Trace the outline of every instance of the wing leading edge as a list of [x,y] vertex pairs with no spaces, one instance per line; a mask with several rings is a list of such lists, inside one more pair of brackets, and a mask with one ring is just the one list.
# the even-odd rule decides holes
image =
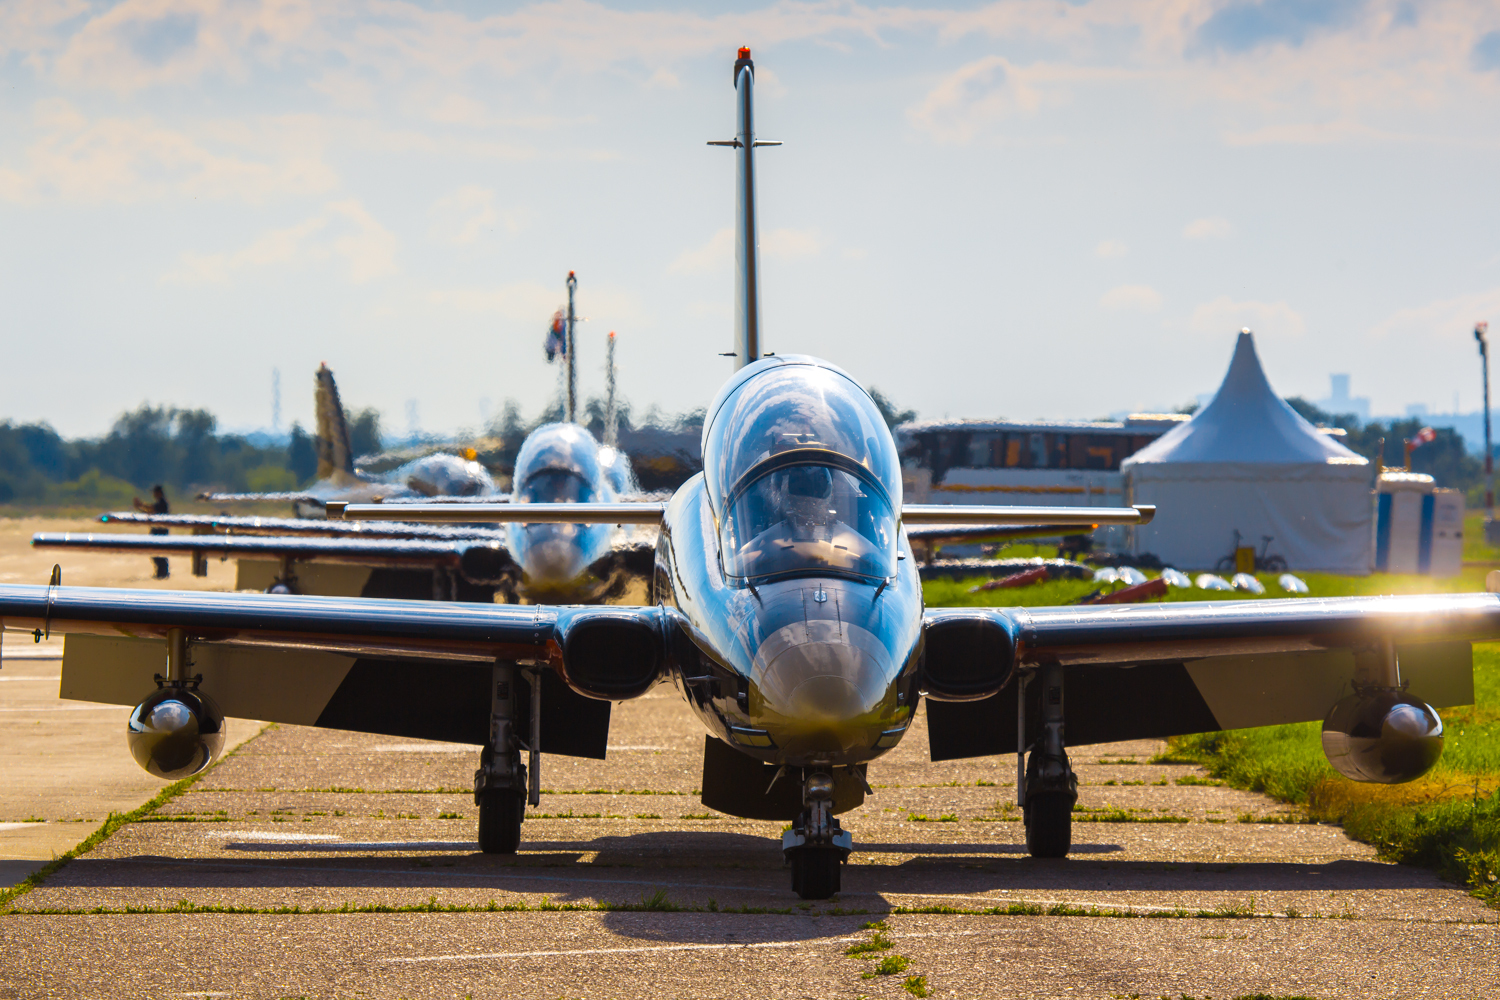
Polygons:
[[[1352,690],[1360,657],[1384,640],[1394,640],[1402,683],[1434,707],[1470,704],[1473,699],[1471,641],[1500,639],[1500,596],[1472,594],[1015,609],[931,609],[926,616],[931,751],[935,760],[1016,752],[1019,680],[1043,666],[1058,664],[1064,673],[1066,741],[1080,745],[1323,719],[1335,703]],[[1030,732],[1040,721],[1039,690],[1029,687],[1023,702]]]
[[6,632],[66,636],[61,696],[133,706],[152,692],[156,675],[170,672],[168,650],[174,631],[187,639],[192,673],[202,677],[197,687],[230,716],[483,745],[488,740],[491,676],[497,662],[532,664],[521,683],[541,683],[541,751],[603,758],[607,741],[610,700],[639,694],[657,678],[663,663],[663,611],[653,608],[508,606],[396,600],[0,585],[0,622]]

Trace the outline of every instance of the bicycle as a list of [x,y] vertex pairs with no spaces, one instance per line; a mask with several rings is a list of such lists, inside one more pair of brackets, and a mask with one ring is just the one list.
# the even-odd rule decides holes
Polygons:
[[[1268,553],[1270,543],[1274,540],[1274,536],[1262,536],[1262,545],[1259,552],[1254,555],[1255,572],[1286,572],[1289,568],[1284,556]],[[1232,573],[1237,571],[1237,554],[1242,538],[1241,531],[1234,529],[1234,551],[1229,555],[1220,559],[1215,566],[1215,573]]]

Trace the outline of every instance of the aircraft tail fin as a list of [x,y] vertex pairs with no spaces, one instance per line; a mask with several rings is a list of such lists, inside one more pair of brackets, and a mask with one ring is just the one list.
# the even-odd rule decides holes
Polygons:
[[318,479],[323,480],[354,475],[351,441],[344,410],[332,372],[325,363],[321,365],[316,374],[315,410],[317,423]]

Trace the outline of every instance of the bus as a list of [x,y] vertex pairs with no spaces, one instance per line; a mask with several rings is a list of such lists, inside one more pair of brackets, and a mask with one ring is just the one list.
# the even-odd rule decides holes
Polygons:
[[[1120,506],[1125,502],[1121,462],[1171,429],[1191,419],[1189,414],[1139,413],[1118,421],[999,421],[975,419],[909,422],[896,427],[896,440],[902,458],[904,498],[913,503],[991,504],[1082,506]],[[1112,550],[1125,545],[1124,528],[1097,531],[1095,540]]]

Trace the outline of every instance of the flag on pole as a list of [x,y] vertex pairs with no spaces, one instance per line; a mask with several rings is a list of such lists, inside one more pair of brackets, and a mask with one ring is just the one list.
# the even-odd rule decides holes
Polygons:
[[565,356],[568,351],[566,317],[563,309],[558,309],[552,318],[544,344],[546,359],[550,363],[558,356]]
[[1435,440],[1437,435],[1435,430],[1431,427],[1427,426],[1418,431],[1411,441],[1413,447],[1418,447],[1425,443],[1429,443]]

